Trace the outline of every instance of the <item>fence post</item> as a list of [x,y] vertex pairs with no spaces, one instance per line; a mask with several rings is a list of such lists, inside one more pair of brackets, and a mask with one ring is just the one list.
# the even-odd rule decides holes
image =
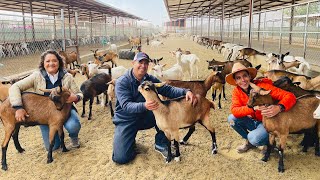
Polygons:
[[66,39],[65,32],[65,28],[64,13],[64,9],[61,9],[61,24],[62,38],[63,38],[62,43],[62,50],[65,51],[66,51],[66,46],[65,37]]
[[76,41],[75,39],[76,44],[76,48],[78,63],[82,64],[81,63],[81,62],[79,50],[79,42],[78,38],[79,40],[78,35],[78,13],[76,10],[75,15],[75,33]]
[[280,35],[279,40],[279,52],[281,55],[282,43],[282,32],[283,20],[284,12],[284,8],[282,8],[281,23],[280,28],[280,32],[279,37]]
[[304,33],[304,50],[303,54],[304,53],[303,57],[305,58],[306,56],[307,40],[307,35],[308,21],[309,12],[310,2],[307,4],[307,9],[305,22]]
[[262,46],[263,51],[265,51],[264,46],[265,34],[266,34],[265,30],[266,32],[266,16],[267,12],[265,12],[264,23],[263,33]]

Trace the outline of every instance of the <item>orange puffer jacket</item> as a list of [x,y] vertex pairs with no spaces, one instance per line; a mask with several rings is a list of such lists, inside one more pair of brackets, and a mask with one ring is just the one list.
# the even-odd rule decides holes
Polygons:
[[[247,107],[247,103],[249,99],[248,95],[238,86],[233,90],[232,96],[231,113],[237,118],[239,118],[244,117],[249,115],[255,119],[262,122],[262,118],[261,111],[255,111],[251,108]],[[279,104],[281,104],[285,106],[285,111],[289,110],[289,109],[295,105],[296,101],[296,99],[295,95],[289,92],[273,86],[272,81],[269,79],[263,78],[265,79],[254,80],[254,82],[253,83],[260,87],[265,89],[266,90],[271,90],[270,96],[271,95],[273,99],[278,100],[279,100]]]

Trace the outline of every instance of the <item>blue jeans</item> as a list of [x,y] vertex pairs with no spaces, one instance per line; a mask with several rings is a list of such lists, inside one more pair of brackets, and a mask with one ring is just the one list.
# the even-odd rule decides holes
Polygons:
[[228,118],[228,122],[233,129],[243,137],[241,138],[247,139],[252,145],[256,146],[260,146],[267,145],[269,142],[269,135],[267,131],[265,129],[262,122],[258,121],[255,120],[246,116],[246,117],[241,118],[237,118],[232,114],[230,114]]
[[[69,133],[69,137],[72,138],[77,138],[80,130],[81,126],[78,115],[76,110],[72,108],[70,113],[70,117],[67,120],[64,125],[64,127],[67,131]],[[50,145],[49,140],[49,129],[48,125],[40,125],[40,129],[42,134],[42,136],[46,150],[48,151]],[[53,150],[55,150],[59,148],[61,144],[61,142],[58,133],[56,133],[54,139],[54,145]]]
[[135,139],[138,131],[141,130],[149,129],[153,127],[155,127],[157,131],[157,133],[155,137],[155,144],[162,147],[166,147],[168,141],[166,137],[163,132],[159,130],[156,124],[155,118],[152,112],[153,111],[147,111],[147,112],[143,118],[136,121],[127,121],[122,123],[118,123],[115,127],[114,137],[113,148],[112,160],[117,163],[121,164],[125,164],[131,161],[135,158],[136,154],[135,149]]

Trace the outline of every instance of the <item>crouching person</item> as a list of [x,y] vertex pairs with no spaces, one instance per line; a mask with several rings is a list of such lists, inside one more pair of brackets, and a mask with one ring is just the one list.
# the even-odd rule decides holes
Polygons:
[[[28,90],[32,89],[35,93],[44,95],[48,97],[50,93],[44,93],[38,89],[51,89],[57,87],[61,85],[65,87],[70,89],[72,93],[67,101],[69,103],[73,102],[77,102],[81,100],[83,95],[78,87],[75,82],[71,74],[67,73],[64,69],[64,65],[63,60],[56,51],[49,50],[41,54],[40,60],[39,69],[29,76],[13,84],[9,90],[9,96],[11,105],[12,104],[13,108],[17,109],[15,116],[18,121],[24,121],[28,114],[23,107],[23,103],[21,97],[21,93]],[[78,115],[75,107],[72,107],[69,118],[65,121],[64,127],[67,131],[71,140],[71,147],[78,148],[80,147],[78,136],[81,127]],[[49,129],[48,125],[40,125],[41,132],[45,147],[48,151],[50,145],[49,140]],[[58,149],[61,144],[58,134],[56,134],[55,137],[53,150]]]
[[[135,150],[135,139],[138,131],[148,129],[155,127],[157,132],[155,139],[155,151],[160,152],[165,159],[168,155],[167,144],[168,141],[163,132],[159,130],[156,124],[155,118],[151,110],[157,109],[159,105],[155,101],[146,102],[144,98],[138,90],[138,86],[145,81],[151,81],[154,83],[158,83],[161,81],[151,75],[147,74],[149,63],[149,59],[148,55],[142,52],[138,52],[132,62],[133,68],[124,75],[118,78],[116,82],[115,91],[117,99],[116,103],[115,114],[113,120],[115,127],[112,160],[119,164],[125,164],[133,160],[137,154]],[[196,101],[196,98],[191,91],[185,89],[173,87],[168,85],[165,85],[158,89],[159,94],[170,98],[174,98],[186,95],[187,100],[191,100],[195,105]]]
[[[240,63],[235,63],[232,69],[232,73],[228,74],[225,81],[231,85],[236,86],[233,91],[232,94],[231,114],[228,118],[228,122],[233,129],[244,139],[245,139],[245,143],[237,148],[237,153],[243,153],[254,147],[267,145],[269,141],[269,134],[265,129],[262,122],[262,116],[272,117],[283,111],[287,111],[294,105],[296,101],[296,97],[291,93],[283,90],[272,85],[272,80],[264,78],[256,80],[252,80],[256,77],[257,71],[255,68],[247,68]],[[267,107],[263,106],[256,107],[252,108],[247,107],[247,103],[249,99],[250,90],[251,90],[250,82],[252,82],[258,86],[267,90],[271,90],[270,94],[272,98],[279,101],[277,105],[272,105]]]

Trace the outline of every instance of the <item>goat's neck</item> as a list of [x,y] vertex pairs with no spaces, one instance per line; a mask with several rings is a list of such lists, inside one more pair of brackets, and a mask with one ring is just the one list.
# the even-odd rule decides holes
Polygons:
[[206,91],[208,91],[211,87],[214,81],[215,83],[216,79],[216,75],[214,75],[213,73],[207,77],[204,81],[204,86],[206,87]]
[[318,76],[313,78],[309,80],[309,84],[313,86],[315,86],[319,84],[320,80],[320,75]]

